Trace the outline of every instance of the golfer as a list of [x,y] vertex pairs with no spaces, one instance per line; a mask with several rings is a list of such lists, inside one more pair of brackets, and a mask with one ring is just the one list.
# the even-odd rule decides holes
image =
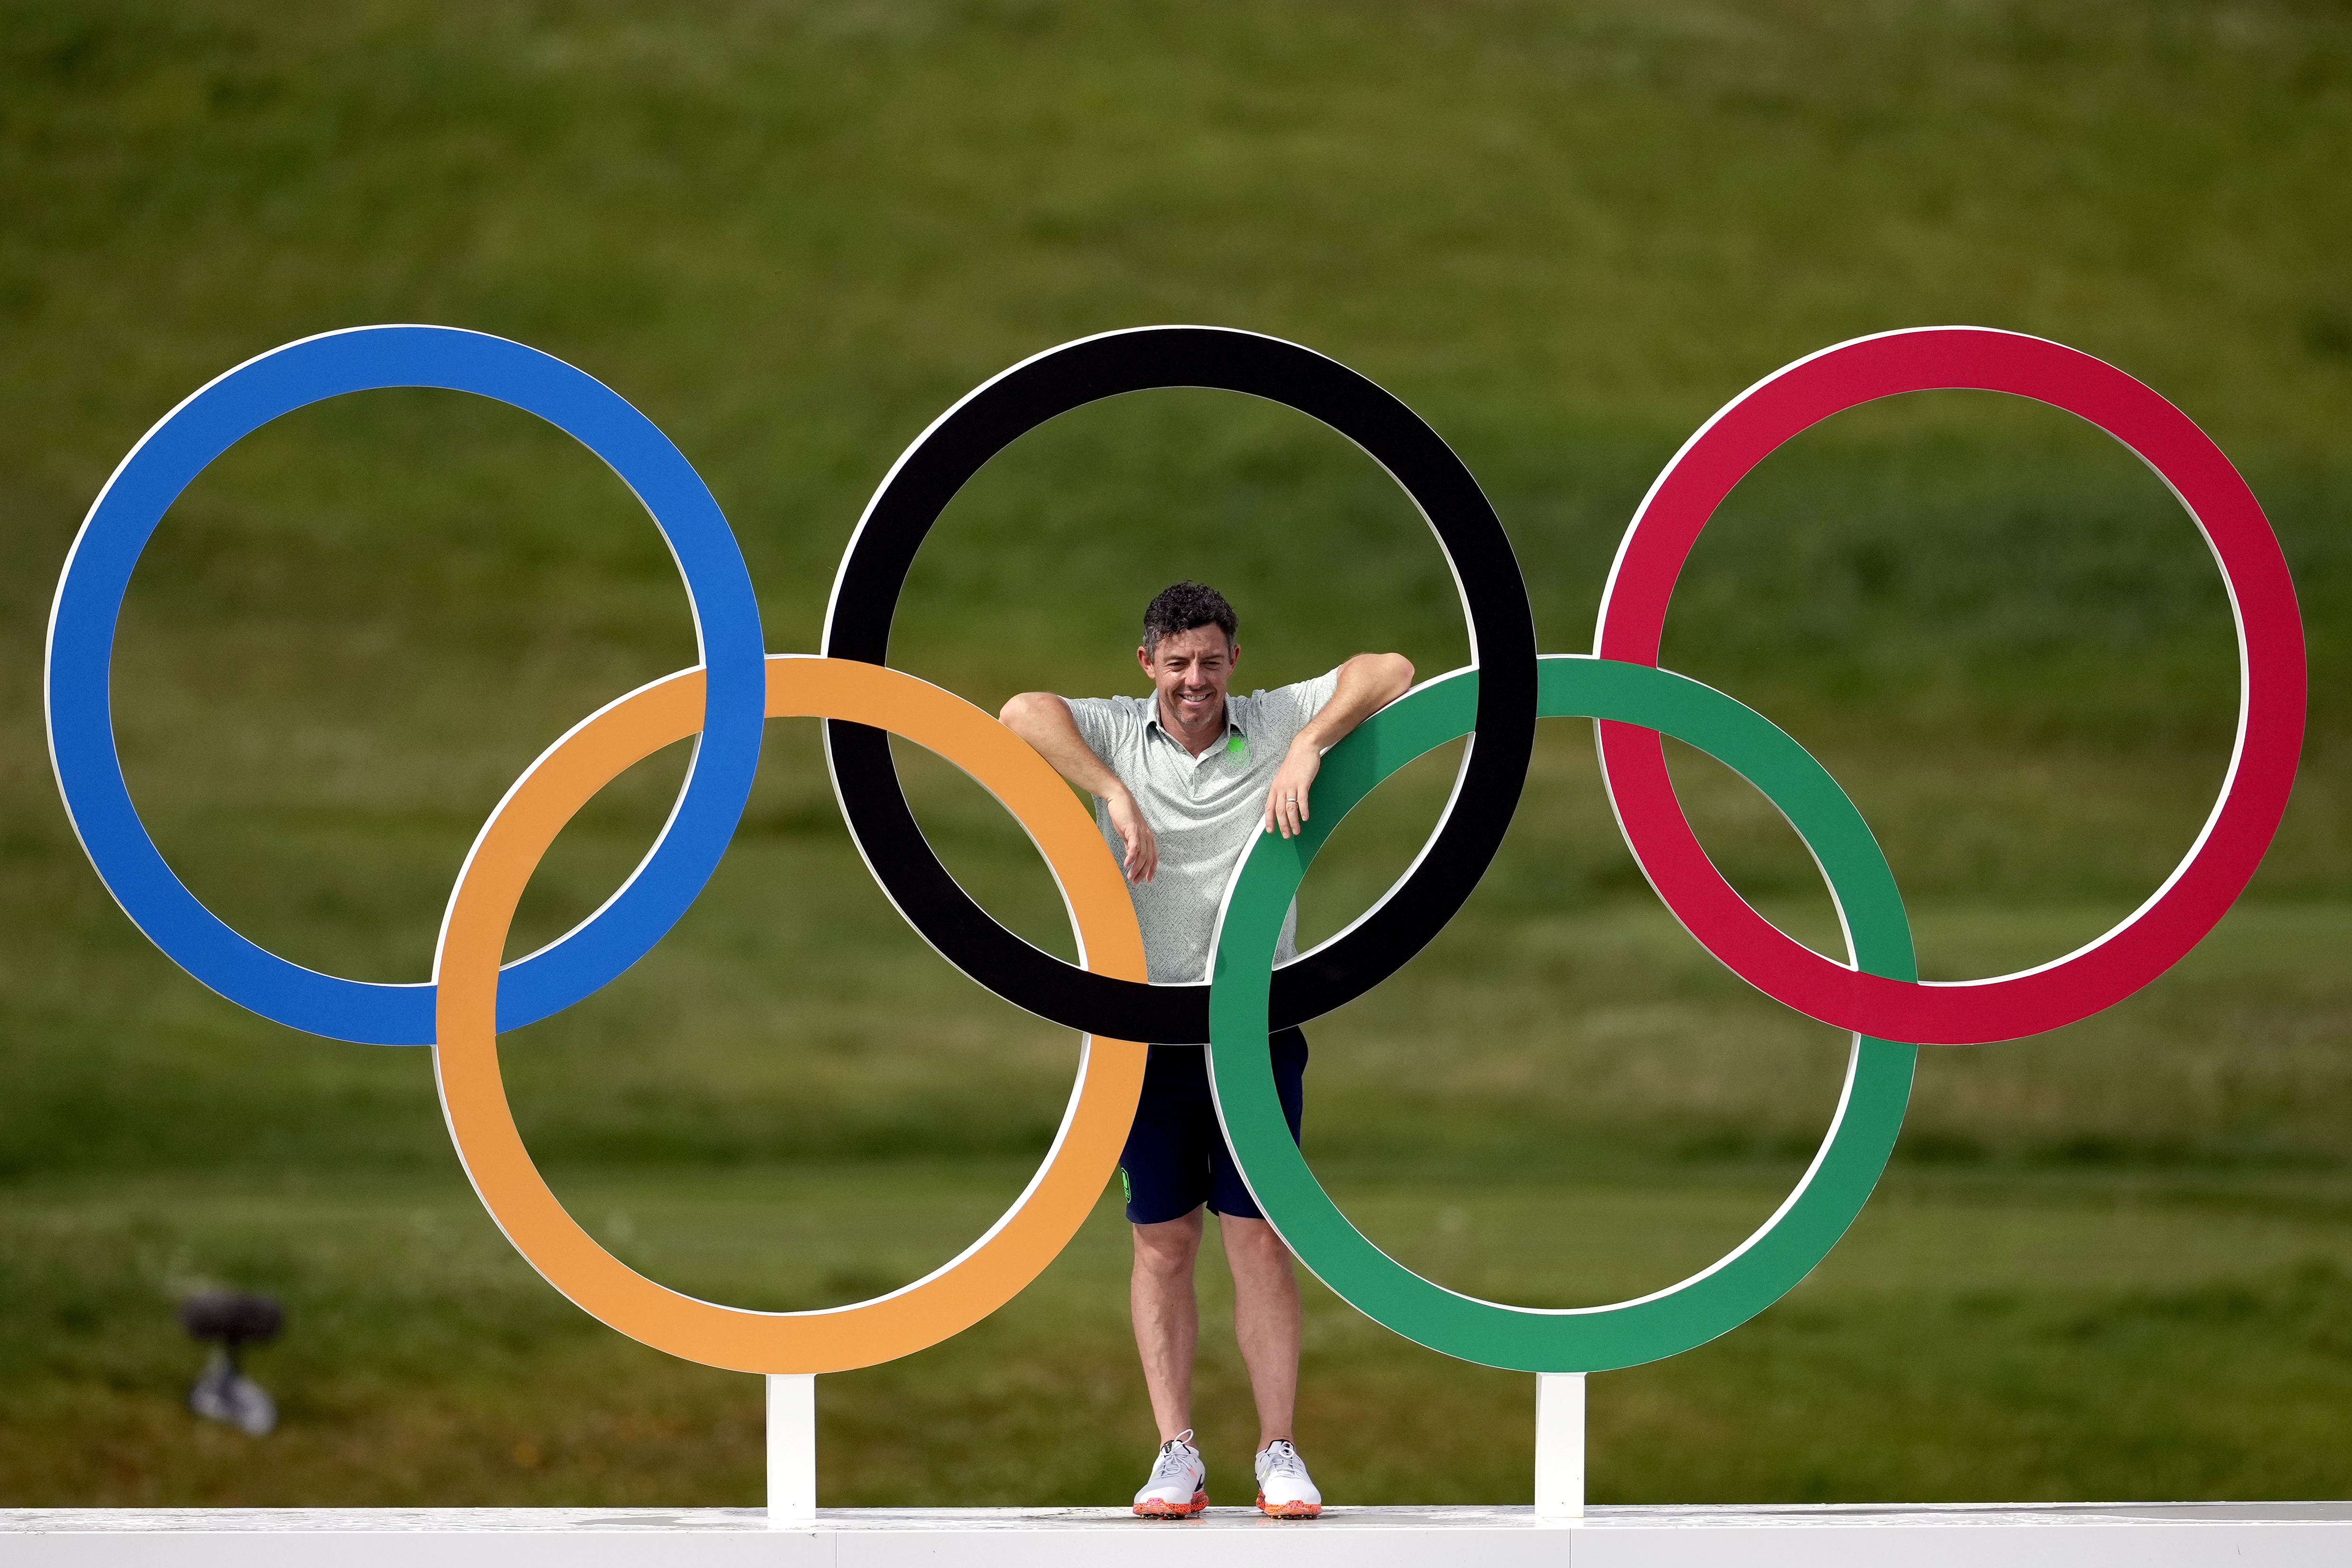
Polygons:
[[[1361,653],[1318,678],[1241,697],[1227,692],[1240,656],[1235,612],[1215,590],[1188,580],[1167,589],[1146,608],[1138,660],[1154,687],[1150,696],[1071,699],[1028,692],[1005,704],[1001,718],[1074,784],[1095,796],[1105,837],[1122,862],[1145,942],[1149,977],[1153,983],[1204,983],[1218,905],[1234,866],[1259,832],[1300,832],[1323,752],[1412,685],[1412,665],[1398,653]],[[1299,1294],[1289,1252],[1251,1199],[1215,1116],[1202,1046],[1153,1044],[1120,1171],[1133,1237],[1132,1322],[1162,1447],[1133,1511],[1148,1517],[1192,1517],[1209,1506],[1204,1463],[1193,1441],[1190,1399],[1199,1318],[1192,1280],[1206,1210],[1216,1213],[1234,1288],[1234,1327],[1259,1415],[1258,1508],[1276,1518],[1316,1518],[1321,1498],[1294,1445],[1293,1426],[1301,1329]],[[1294,1139],[1300,1130],[1307,1042],[1296,1027],[1272,1036],[1274,1074]],[[1276,963],[1297,956],[1295,904],[1281,931]]]

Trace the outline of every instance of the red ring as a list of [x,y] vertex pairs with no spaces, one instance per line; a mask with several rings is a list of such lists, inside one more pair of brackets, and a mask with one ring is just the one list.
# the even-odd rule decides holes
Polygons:
[[2061,1027],[2107,1008],[2158,977],[2205,936],[2242,892],[2267,850],[2288,801],[2303,741],[2307,683],[2303,627],[2284,556],[2260,505],[2228,458],[2194,422],[2144,383],[2095,358],[2041,339],[1980,328],[1936,328],[1885,333],[1833,346],[1788,366],[1732,401],[1694,435],[1657,479],[1625,535],[1602,599],[1595,651],[1603,657],[1655,665],[1675,582],[1701,531],[1721,500],[1768,454],[1823,418],[1867,402],[1915,391],[1976,388],[2032,398],[2077,414],[2120,440],[2166,481],[2200,527],[2222,570],[2241,648],[2241,722],[2221,795],[2192,849],[2156,894],[2106,935],[2059,960],[2013,975],[1963,982],[1905,982],[1856,972],[1790,939],[1745,903],[1707,857],[1677,801],[1657,732],[1619,723],[1600,724],[1603,778],[1630,847],[1659,894],[1698,941],[1750,984],[1792,1008],[1845,1030],[1911,1043],[1973,1043],[2016,1038]]

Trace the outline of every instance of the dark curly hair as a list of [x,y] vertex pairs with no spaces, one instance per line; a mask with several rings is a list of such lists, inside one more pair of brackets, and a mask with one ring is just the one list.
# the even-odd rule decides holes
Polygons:
[[1237,616],[1228,601],[1216,590],[1187,580],[1169,587],[1152,600],[1143,614],[1142,646],[1147,658],[1154,653],[1160,638],[1213,624],[1223,630],[1230,644],[1237,639]]

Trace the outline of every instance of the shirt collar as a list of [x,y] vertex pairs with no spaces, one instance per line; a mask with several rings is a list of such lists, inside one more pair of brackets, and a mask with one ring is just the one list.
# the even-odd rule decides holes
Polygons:
[[[1162,725],[1156,691],[1145,699],[1148,706],[1147,733],[1156,732],[1171,744],[1182,746]],[[1229,693],[1225,701],[1226,721],[1224,735],[1229,739],[1237,735],[1246,738],[1246,730],[1236,716],[1236,701]]]

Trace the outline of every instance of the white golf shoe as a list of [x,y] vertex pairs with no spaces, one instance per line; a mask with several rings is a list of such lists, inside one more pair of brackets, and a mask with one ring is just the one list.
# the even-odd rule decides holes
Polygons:
[[1191,1518],[1208,1508],[1204,1460],[1191,1441],[1194,1435],[1190,1428],[1160,1446],[1149,1482],[1135,1496],[1133,1513],[1146,1518]]
[[1264,1514],[1281,1519],[1314,1519],[1323,1511],[1319,1493],[1291,1441],[1278,1438],[1256,1455],[1255,1468],[1259,1487],[1257,1506]]

